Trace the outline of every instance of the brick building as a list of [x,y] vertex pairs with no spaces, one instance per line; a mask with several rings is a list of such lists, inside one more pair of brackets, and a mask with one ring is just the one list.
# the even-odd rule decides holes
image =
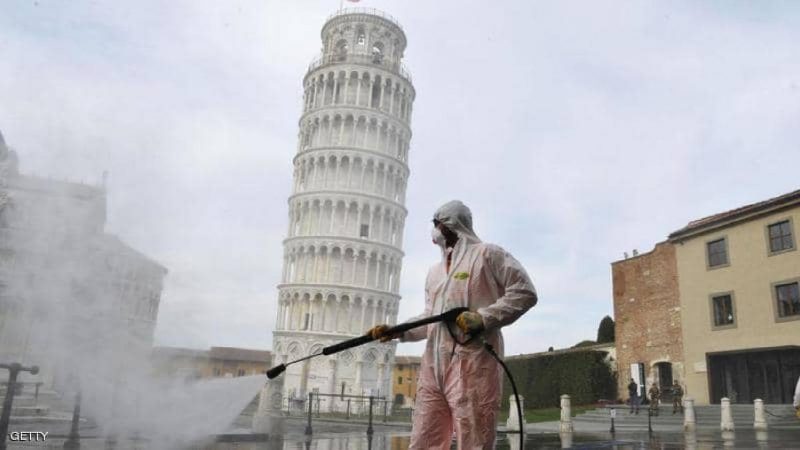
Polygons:
[[677,268],[675,248],[670,242],[657,243],[652,251],[612,263],[612,276],[618,371],[618,393],[626,399],[629,380],[634,379],[643,391],[654,382],[662,386],[670,386],[675,379],[682,382],[683,366],[683,350]]

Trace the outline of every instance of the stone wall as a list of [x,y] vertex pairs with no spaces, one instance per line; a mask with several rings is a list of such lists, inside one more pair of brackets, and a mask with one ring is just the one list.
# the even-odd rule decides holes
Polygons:
[[631,364],[644,363],[647,386],[659,379],[655,364],[662,362],[671,363],[673,379],[683,381],[683,350],[677,268],[674,245],[668,242],[661,242],[650,252],[612,263],[613,291],[618,372],[618,392],[623,398],[627,398],[627,385],[630,380]]

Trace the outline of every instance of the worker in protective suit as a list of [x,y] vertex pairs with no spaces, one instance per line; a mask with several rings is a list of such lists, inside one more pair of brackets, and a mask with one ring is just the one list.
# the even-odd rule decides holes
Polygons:
[[454,430],[459,449],[493,449],[495,444],[495,433],[502,386],[501,367],[488,351],[483,348],[483,340],[492,345],[498,354],[502,357],[503,343],[500,328],[512,323],[537,303],[537,296],[534,286],[521,264],[503,249],[495,245],[482,243],[473,231],[471,211],[461,201],[451,201],[437,210],[433,219],[432,241],[441,248],[442,260],[430,269],[425,283],[425,311],[411,321],[440,313],[456,307],[468,307],[470,311],[459,314],[455,324],[436,323],[397,335],[386,335],[387,325],[379,325],[369,331],[375,339],[385,342],[396,337],[407,343],[428,338],[420,369],[410,445],[409,449],[449,449]]

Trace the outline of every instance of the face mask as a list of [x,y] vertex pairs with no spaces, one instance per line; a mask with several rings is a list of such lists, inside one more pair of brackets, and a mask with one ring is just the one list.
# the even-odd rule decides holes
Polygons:
[[446,240],[445,237],[438,227],[434,227],[432,230],[431,235],[433,243],[443,248],[444,248],[446,244]]

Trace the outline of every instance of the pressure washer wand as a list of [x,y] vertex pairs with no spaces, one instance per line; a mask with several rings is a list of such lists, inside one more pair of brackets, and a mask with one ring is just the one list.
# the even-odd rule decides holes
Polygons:
[[[309,355],[299,359],[276,366],[267,371],[267,378],[272,379],[284,372],[289,365],[322,355],[331,355],[347,349],[359,346],[375,340],[369,333],[352,339],[346,340],[336,344],[323,348],[320,352]],[[390,328],[384,333],[387,335],[398,334],[416,328],[433,323],[444,322],[455,322],[456,318],[463,312],[468,311],[467,307],[457,307],[438,315],[427,317],[416,321],[400,324]]]

